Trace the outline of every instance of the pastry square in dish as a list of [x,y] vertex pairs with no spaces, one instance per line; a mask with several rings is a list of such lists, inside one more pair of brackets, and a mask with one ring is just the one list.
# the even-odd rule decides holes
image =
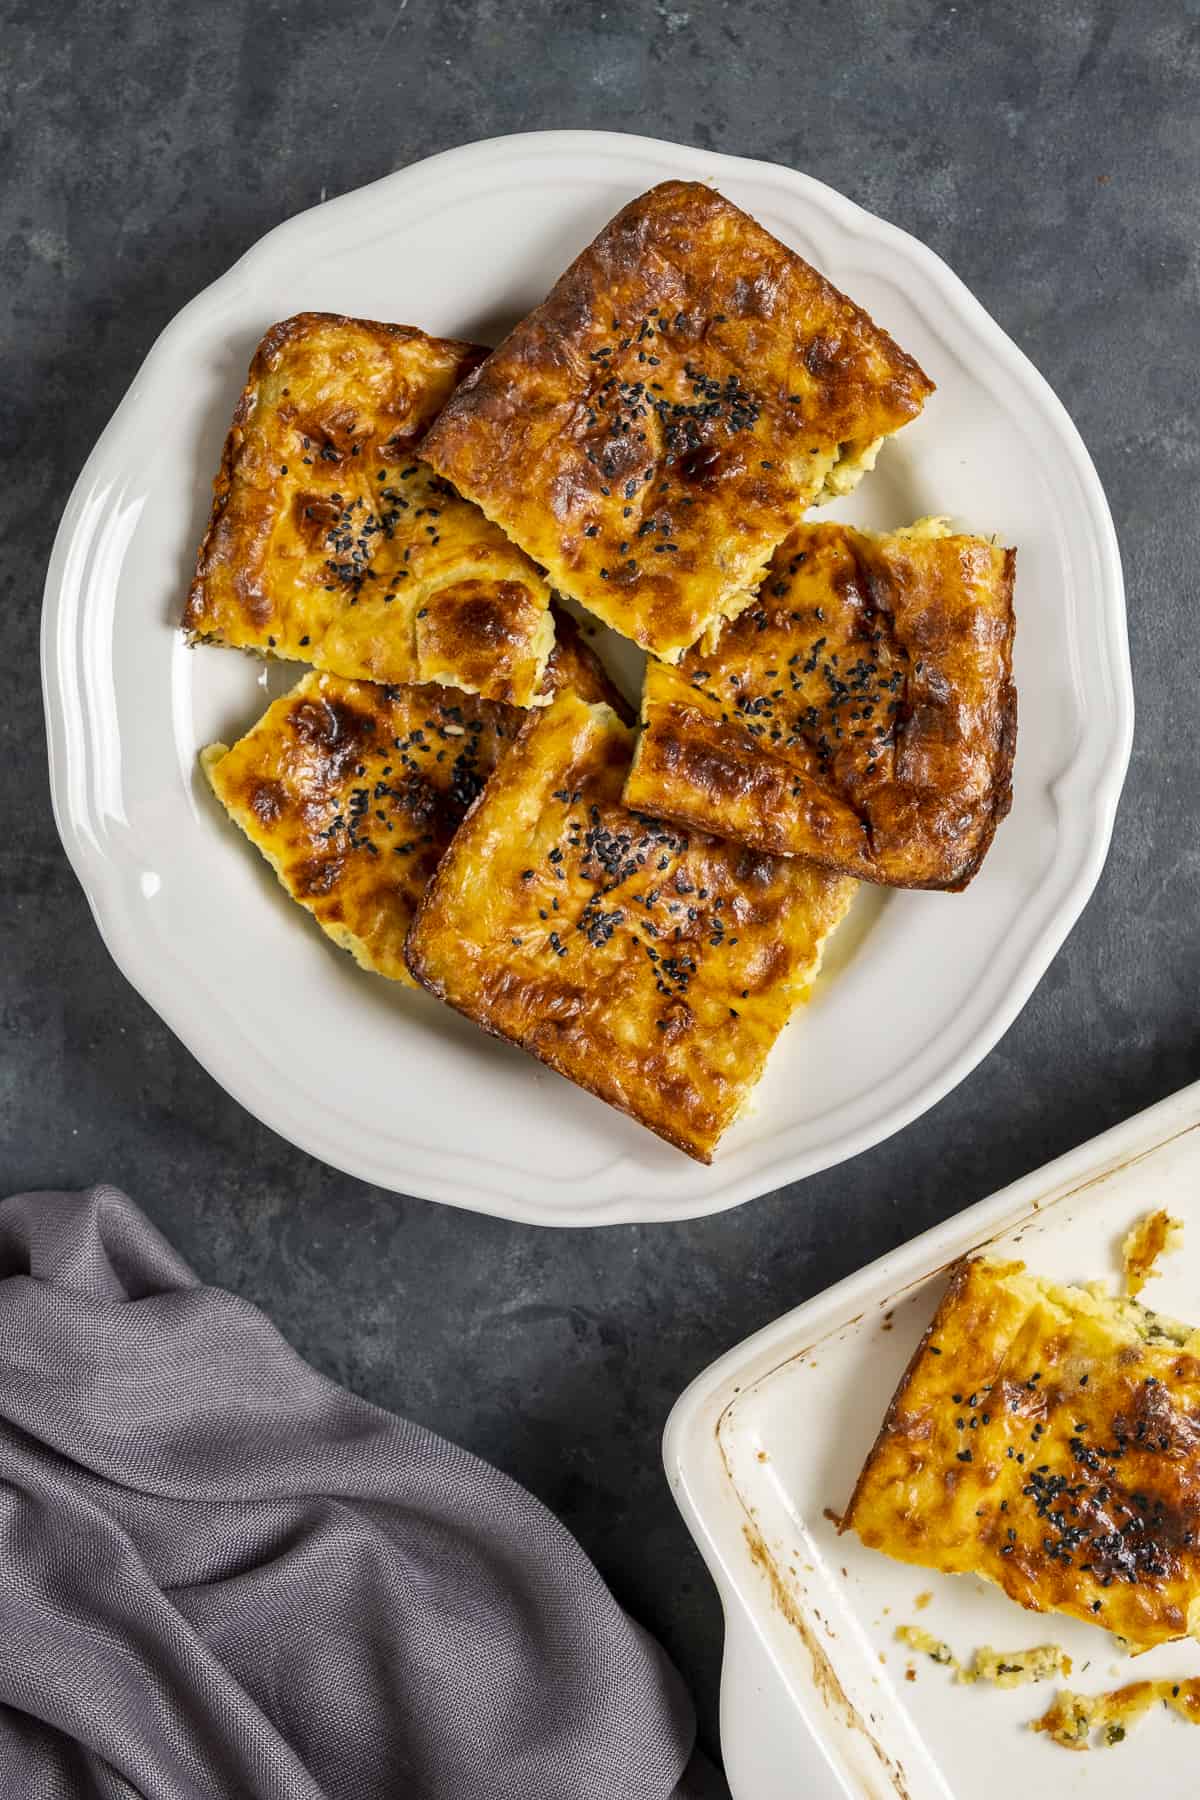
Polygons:
[[[411,987],[403,946],[416,905],[441,855],[505,748],[516,736],[526,714],[515,708],[439,686],[384,686],[313,672],[274,704],[232,749],[216,743],[201,754],[215,796],[276,871],[284,888],[360,965]],[[559,615],[558,638],[545,678],[548,691],[569,687],[592,701],[626,707],[568,616]]]
[[487,353],[467,344],[431,338],[414,328],[307,312],[275,325],[258,347],[226,441],[208,528],[185,610],[184,628],[196,639],[270,652],[352,678],[397,683],[441,683],[521,706],[530,705],[540,686],[552,638],[546,584],[532,564],[477,508],[458,496],[413,452],[459,380]]
[[747,215],[704,184],[670,181],[650,190],[619,213],[566,272],[548,296],[456,391],[424,443],[429,461],[547,571],[549,580],[617,630],[668,661],[746,603],[775,545],[805,505],[848,491],[873,462],[882,439],[917,415],[933,385],[914,362],[860,309]]
[[842,1525],[868,1545],[904,1562],[984,1576],[1029,1610],[1066,1613],[1109,1629],[1140,1651],[1200,1630],[1200,1333],[1124,1300],[1025,1274],[1023,1264],[975,1258],[960,1266],[891,1403]]
[[1016,694],[1011,675],[1015,554],[931,520],[886,537],[835,524],[799,525],[780,546],[755,601],[725,627],[714,650],[696,647],[675,667],[651,661],[643,692],[643,729],[625,797],[629,805],[775,853],[807,855],[829,868],[893,887],[963,889],[976,873],[1009,806],[1016,735]]
[[565,693],[528,720],[437,870],[410,931],[407,960],[418,981],[488,1031],[512,1041],[704,1163],[741,1108],[778,1034],[812,985],[826,938],[848,906],[855,885],[800,859],[776,859],[630,813],[619,798],[632,750],[632,734],[610,710]]

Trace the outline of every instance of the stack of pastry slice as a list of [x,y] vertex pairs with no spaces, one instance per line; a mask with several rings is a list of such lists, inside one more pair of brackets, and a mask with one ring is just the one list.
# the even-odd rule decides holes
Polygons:
[[[957,891],[976,874],[1009,804],[1016,729],[1012,655],[1014,553],[930,519],[883,536],[808,519],[808,509],[848,492],[933,390],[922,370],[863,311],[749,217],[706,186],[670,181],[626,206],[496,351],[432,338],[413,328],[310,313],[274,326],[258,349],[229,434],[184,621],[191,638],[307,662],[313,670],[234,746],[212,745],[203,757],[214,792],[301,905],[368,970],[423,986],[705,1162],[744,1103],[778,1034],[811,987],[825,942],[861,882]],[[554,592],[646,651],[639,734],[621,697]]]

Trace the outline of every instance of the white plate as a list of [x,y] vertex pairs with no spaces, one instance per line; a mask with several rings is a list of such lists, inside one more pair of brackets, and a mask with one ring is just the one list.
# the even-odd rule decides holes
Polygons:
[[[872,1264],[729,1352],[686,1390],[667,1423],[663,1452],[672,1489],[721,1593],[727,1629],[721,1715],[723,1752],[735,1800],[819,1800],[844,1795],[910,1800],[994,1800],[1002,1767],[1004,1788],[1031,1800],[1127,1798],[1134,1789],[1178,1797],[1196,1792],[1194,1728],[1154,1710],[1119,1749],[1074,1754],[1025,1729],[1064,1684],[1091,1694],[1133,1679],[1200,1675],[1200,1644],[1165,1645],[1131,1661],[1108,1634],[1076,1621],[1024,1613],[978,1577],[944,1576],[871,1553],[825,1514],[843,1510],[900,1377],[944,1290],[947,1264],[985,1244],[1057,1279],[1086,1280],[1118,1274],[1120,1239],[1139,1216],[1159,1205],[1192,1222],[1200,1183],[1200,1082]],[[984,1643],[1009,1651],[1057,1641],[1074,1659],[1070,1680],[1009,1690],[953,1684],[947,1671],[895,1641],[896,1626],[916,1623],[945,1639],[963,1660]],[[1142,1298],[1152,1307],[1193,1322],[1200,1314],[1200,1225],[1193,1222]],[[920,1593],[934,1596],[926,1610],[913,1605]]]
[[[1101,868],[1130,748],[1133,713],[1120,567],[1112,524],[1093,466],[1065,412],[1038,374],[946,267],[923,246],[812,180],[784,169],[614,133],[556,132],[492,140],[433,158],[283,224],[181,312],[159,339],[79,478],[59,531],[45,587],[43,662],[53,795],[60,832],[111,953],[132,982],[231,1094],[278,1132],[328,1162],[379,1185],[512,1217],[561,1224],[678,1218],[712,1212],[851,1156],[909,1122],[967,1074],[1013,1020],[1084,905]],[[1017,671],[1021,714],[1014,811],[965,896],[864,892],[833,951],[816,999],[777,1048],[753,1113],[732,1130],[709,1171],[427,999],[362,974],[304,918],[219,814],[197,776],[196,750],[245,729],[293,672],[275,666],[265,692],[254,660],[216,649],[187,650],[176,627],[226,426],[255,343],[271,321],[305,308],[345,310],[490,342],[541,297],[569,260],[629,197],[671,175],[711,180],[868,307],[940,384],[923,417],[890,446],[844,517],[885,525],[944,510],[1019,547]]]

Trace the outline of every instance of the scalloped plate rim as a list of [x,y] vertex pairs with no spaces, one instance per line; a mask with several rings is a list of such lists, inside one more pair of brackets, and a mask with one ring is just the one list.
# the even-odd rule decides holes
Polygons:
[[[219,1083],[270,1128],[314,1156],[374,1185],[525,1222],[560,1225],[651,1222],[709,1215],[843,1161],[890,1136],[944,1097],[993,1047],[1028,998],[1085,905],[1103,868],[1132,743],[1133,703],[1119,554],[1112,521],[1095,468],[1069,416],[1043,377],[946,264],[923,243],[811,177],[779,165],[622,133],[552,131],[515,134],[448,149],[283,221],[246,250],[224,275],[188,302],[160,333],[80,473],[59,526],[47,574],[42,624],[42,672],[53,808],[61,839],[109,952],[132,984]],[[554,1196],[531,1202],[520,1191],[528,1179],[514,1170],[500,1189],[471,1179],[458,1152],[449,1153],[452,1169],[396,1173],[395,1159],[379,1160],[352,1143],[335,1143],[280,1100],[278,1088],[246,1064],[265,1061],[247,1040],[232,1072],[229,1052],[170,989],[171,967],[146,961],[109,888],[115,871],[67,805],[68,748],[60,709],[56,632],[62,622],[66,561],[137,397],[184,333],[289,240],[356,214],[382,193],[495,167],[500,155],[546,161],[569,151],[611,160],[684,161],[696,179],[753,178],[810,203],[844,232],[885,245],[922,270],[964,322],[1035,396],[1081,492],[1106,582],[1101,644],[1110,710],[1103,729],[1093,710],[1052,791],[1083,785],[1090,830],[1075,832],[1075,862],[1058,903],[1025,955],[1019,976],[982,1026],[917,1089],[857,1127],[837,1129],[803,1153],[780,1153],[764,1142],[748,1167],[718,1185],[660,1202],[635,1188],[639,1170],[621,1154],[592,1180],[608,1189],[602,1200],[582,1210]],[[720,1179],[720,1159],[706,1177]]]

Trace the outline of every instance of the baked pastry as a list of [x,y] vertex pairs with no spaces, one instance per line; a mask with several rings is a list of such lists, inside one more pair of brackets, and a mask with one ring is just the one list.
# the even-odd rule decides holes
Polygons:
[[1031,1723],[1031,1730],[1047,1733],[1053,1742],[1074,1751],[1090,1750],[1093,1732],[1099,1732],[1098,1743],[1108,1748],[1125,1741],[1129,1728],[1160,1703],[1191,1724],[1200,1724],[1200,1678],[1166,1678],[1129,1683],[1120,1688],[1090,1695],[1060,1689],[1048,1711]]
[[884,537],[837,524],[799,525],[780,546],[754,603],[725,628],[715,649],[693,648],[677,667],[651,662],[643,693],[643,727],[625,798],[632,806],[775,853],[807,855],[831,869],[890,886],[961,890],[977,871],[1009,806],[1016,735],[1016,693],[1011,674],[1015,553],[973,537],[949,534],[943,521],[932,520]]
[[[201,761],[218,800],[271,864],[288,893],[364,967],[411,986],[403,945],[417,902],[452,835],[526,715],[514,707],[437,686],[384,686],[313,672],[273,705],[232,750],[220,742],[204,750]],[[568,616],[557,616],[558,637],[546,677],[548,691],[573,688],[592,701],[626,707]]]
[[848,906],[854,885],[800,859],[780,860],[631,814],[619,800],[632,749],[632,734],[610,710],[565,693],[526,723],[444,858],[422,900],[408,939],[408,964],[419,982],[488,1031],[508,1039],[704,1163],[742,1106],[780,1030],[810,989],[826,938]]
[[273,326],[257,349],[225,446],[209,521],[183,621],[192,638],[270,652],[353,678],[399,683],[437,682],[526,707],[540,687],[552,640],[546,583],[525,556],[413,453],[460,379],[487,353],[471,345],[432,338],[412,328],[307,312]]
[[547,570],[551,583],[644,647],[669,660],[747,603],[790,519],[812,502],[846,492],[873,463],[882,439],[917,415],[933,383],[867,315],[751,218],[704,184],[669,180],[625,207],[571,266],[546,298],[454,393],[422,447],[430,463]]
[[975,1258],[957,1267],[935,1318],[904,1374],[842,1523],[868,1545],[904,1562],[984,1576],[1029,1610],[1069,1614],[1117,1633],[1137,1652],[1200,1630],[1200,1334],[1135,1302],[1041,1280],[1024,1272],[1024,1264]]

